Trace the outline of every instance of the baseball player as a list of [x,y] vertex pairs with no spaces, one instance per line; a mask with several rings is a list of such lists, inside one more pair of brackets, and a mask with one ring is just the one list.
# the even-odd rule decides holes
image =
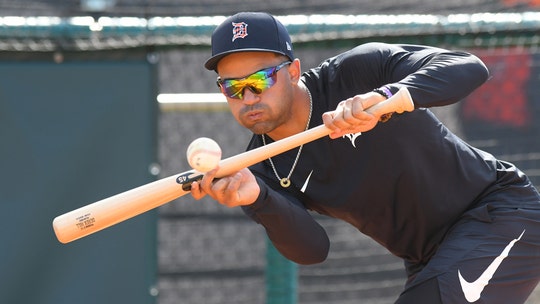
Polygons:
[[[249,217],[264,227],[270,239],[283,256],[299,264],[320,263],[327,257],[330,241],[325,231],[312,216],[311,211],[346,221],[404,260],[408,278],[396,304],[427,303],[524,303],[540,279],[540,195],[527,176],[512,164],[498,159],[486,152],[471,146],[447,129],[428,108],[459,102],[488,79],[490,74],[484,64],[472,54],[426,46],[367,43],[335,56],[302,73],[299,59],[294,57],[291,39],[285,27],[274,17],[265,13],[242,12],[228,18],[212,34],[212,55],[204,65],[218,74],[217,83],[238,123],[254,133],[247,149],[254,149],[322,124],[332,131],[330,135],[223,178],[214,179],[216,170],[208,172],[201,181],[192,184],[192,194],[197,200],[207,195],[226,206],[240,206]],[[388,114],[377,117],[364,110],[394,95],[402,87],[408,88],[414,103],[414,112]]]

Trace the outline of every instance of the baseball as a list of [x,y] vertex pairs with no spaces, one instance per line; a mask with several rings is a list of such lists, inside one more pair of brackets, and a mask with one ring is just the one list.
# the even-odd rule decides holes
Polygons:
[[200,138],[196,139],[188,146],[187,153],[187,158],[188,162],[192,168],[200,172],[204,173],[213,169],[217,167],[221,159],[222,153],[220,146],[213,140],[205,137]]

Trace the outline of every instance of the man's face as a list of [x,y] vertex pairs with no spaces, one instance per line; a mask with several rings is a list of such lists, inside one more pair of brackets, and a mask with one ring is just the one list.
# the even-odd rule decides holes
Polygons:
[[[261,92],[257,94],[257,88],[244,87],[238,95],[232,97],[226,96],[231,111],[236,120],[243,126],[256,134],[260,134],[269,133],[280,126],[290,118],[291,114],[290,108],[292,103],[292,91],[291,78],[288,70],[290,65],[286,64],[272,76],[270,87],[266,88]],[[219,77],[223,80],[238,79],[234,83],[241,84],[237,87],[242,88],[242,84],[249,84],[251,79],[255,79],[261,75],[252,75],[264,69],[276,67],[283,63],[288,61],[286,57],[281,56],[268,52],[241,52],[231,54],[220,60],[217,67]]]

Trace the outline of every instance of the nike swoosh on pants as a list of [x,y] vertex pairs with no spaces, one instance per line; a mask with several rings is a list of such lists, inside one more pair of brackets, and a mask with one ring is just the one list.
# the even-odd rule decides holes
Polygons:
[[518,238],[511,241],[506,247],[500,255],[494,259],[494,260],[488,267],[480,276],[479,278],[472,282],[469,282],[464,279],[459,270],[458,271],[458,276],[461,284],[462,290],[465,296],[466,300],[470,303],[477,301],[481,297],[481,293],[488,284],[498,268],[506,257],[507,257],[514,244],[519,241],[525,232],[525,229]]

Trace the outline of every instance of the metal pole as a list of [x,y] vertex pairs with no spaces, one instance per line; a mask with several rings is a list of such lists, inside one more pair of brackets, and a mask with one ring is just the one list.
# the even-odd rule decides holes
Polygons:
[[267,246],[266,257],[267,263],[265,276],[266,280],[266,304],[297,304],[297,277],[298,267],[296,263],[288,260],[282,256],[267,238]]

